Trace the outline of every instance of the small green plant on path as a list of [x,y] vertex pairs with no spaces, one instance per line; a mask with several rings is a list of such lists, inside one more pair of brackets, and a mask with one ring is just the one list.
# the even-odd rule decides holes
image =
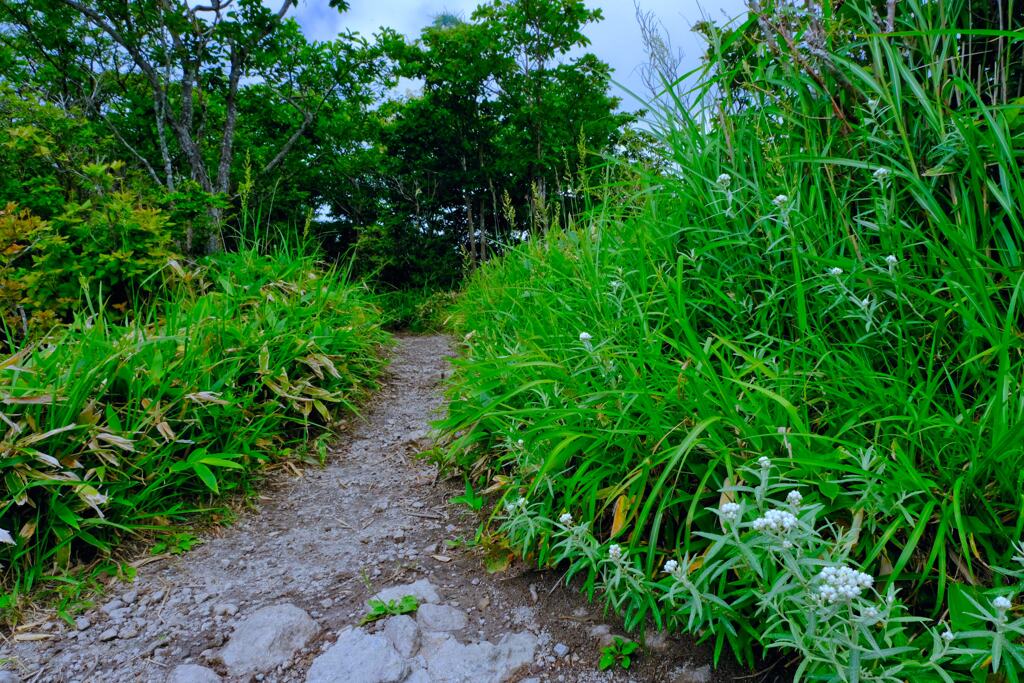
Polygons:
[[202,544],[202,540],[192,534],[187,532],[170,534],[162,540],[155,543],[151,549],[152,554],[157,555],[165,553],[169,553],[173,555],[179,555],[190,550],[196,546]]
[[484,498],[475,492],[468,476],[465,481],[465,494],[451,498],[449,502],[453,504],[463,504],[475,511],[482,509],[484,502]]
[[602,672],[616,665],[623,669],[629,669],[631,666],[633,653],[638,649],[638,644],[635,642],[616,637],[613,644],[603,648],[601,657],[599,661],[599,668]]
[[401,599],[388,601],[372,599],[368,603],[370,610],[360,621],[358,625],[362,626],[386,617],[414,613],[419,608],[419,603],[416,597],[412,595],[405,595]]

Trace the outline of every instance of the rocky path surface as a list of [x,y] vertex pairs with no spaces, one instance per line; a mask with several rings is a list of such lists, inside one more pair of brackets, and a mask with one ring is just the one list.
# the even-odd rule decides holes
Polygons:
[[[5,638],[0,647],[0,682],[109,682],[194,683],[267,681],[286,683],[485,683],[653,681],[688,683],[733,679],[732,675],[710,671],[707,652],[686,642],[662,637],[648,642],[648,648],[629,672],[597,672],[600,650],[618,631],[578,594],[559,586],[559,576],[519,566],[497,576],[483,573],[479,551],[468,544],[479,521],[465,508],[446,503],[458,490],[450,483],[438,481],[434,467],[412,456],[430,446],[428,425],[442,405],[440,383],[448,371],[449,339],[438,336],[400,338],[384,389],[323,467],[270,481],[253,513],[245,513],[234,526],[220,530],[190,553],[145,564],[132,584],[117,584],[96,608],[79,616],[74,627],[46,614]],[[415,612],[359,626],[370,598],[398,599],[415,594],[420,605]]]

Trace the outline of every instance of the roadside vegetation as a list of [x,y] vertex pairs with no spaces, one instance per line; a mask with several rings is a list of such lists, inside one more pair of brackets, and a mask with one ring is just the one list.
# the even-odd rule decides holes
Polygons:
[[1020,34],[1007,30],[1009,19],[972,14],[967,4],[900,2],[882,8],[859,2],[842,5],[752,4],[750,17],[731,26],[700,25],[709,45],[705,66],[688,81],[665,80],[665,106],[654,110],[662,163],[631,168],[603,186],[603,204],[486,264],[471,276],[454,315],[463,343],[442,428],[450,440],[448,461],[467,470],[476,486],[499,494],[482,538],[494,553],[505,543],[539,566],[558,566],[637,629],[689,630],[754,667],[773,651],[789,677],[820,680],[1018,680],[1024,666],[1019,600],[1023,571],[1021,496],[1024,353],[1020,244],[1024,243],[1024,123]]
[[[125,2],[118,0],[0,0],[0,467],[0,617],[10,623],[36,598],[56,599],[70,614],[99,580],[129,574],[125,542],[177,553],[195,542],[190,523],[229,516],[226,497],[244,501],[268,469],[322,460],[333,427],[377,386],[391,330],[455,330],[461,343],[435,457],[467,477],[459,501],[488,514],[478,539],[493,570],[515,557],[560,570],[641,634],[654,628],[692,632],[726,656],[785,678],[855,681],[1017,681],[1024,670],[1024,515],[1024,267],[1024,4],[954,0],[751,1],[741,19],[697,24],[708,46],[701,68],[688,74],[654,16],[638,12],[651,62],[643,77],[658,95],[639,114],[624,113],[610,90],[611,70],[587,48],[586,28],[602,17],[580,0],[492,0],[466,17],[442,14],[413,38],[388,30],[313,42],[289,16],[293,1]],[[625,640],[604,651],[600,666],[628,668],[641,651]],[[416,607],[378,604],[372,617]],[[419,91],[397,94],[397,83],[415,82]]]
[[[147,545],[156,552],[180,552],[193,544],[196,521],[220,521],[249,498],[266,470],[322,460],[334,430],[376,386],[392,330],[439,331],[462,275],[541,225],[536,203],[552,200],[569,213],[578,201],[563,189],[592,151],[610,150],[633,117],[616,111],[608,66],[591,54],[569,52],[588,45],[583,29],[601,16],[582,2],[484,3],[469,17],[442,14],[411,38],[385,28],[370,37],[344,31],[330,41],[309,40],[292,16],[293,1],[218,0],[208,3],[95,0],[0,2],[0,444],[0,620],[16,623],[33,602],[57,601],[68,617],[102,582],[132,574],[131,555]],[[396,91],[400,77],[422,84],[418,93]],[[331,1],[330,7],[344,13],[350,3]]]

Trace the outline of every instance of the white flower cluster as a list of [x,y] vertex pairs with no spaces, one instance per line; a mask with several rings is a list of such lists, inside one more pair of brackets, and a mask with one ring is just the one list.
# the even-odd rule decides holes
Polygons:
[[571,526],[574,520],[570,513],[567,512],[562,514],[559,518],[559,522],[564,526]]
[[836,567],[825,567],[818,576],[822,582],[818,589],[819,594],[827,603],[834,603],[845,600],[851,600],[861,595],[864,590],[871,587],[874,583],[874,578],[870,575],[844,565]]
[[830,276],[837,277],[841,276],[844,272],[842,268],[836,267],[831,267],[827,272]]
[[783,510],[774,509],[766,512],[763,516],[756,519],[752,522],[752,526],[756,531],[784,534],[796,528],[798,524],[797,518],[791,513]]
[[0,543],[10,544],[12,545],[16,544],[16,542],[9,531],[0,528]]
[[505,501],[504,508],[506,514],[511,515],[519,511],[524,511],[527,506],[527,499],[521,497],[514,501]]
[[997,596],[993,601],[993,605],[1001,614],[1005,612],[1012,608],[1012,603],[1010,599],[1004,596]]
[[579,335],[579,339],[580,341],[585,343],[591,341],[592,337],[589,333],[585,332],[581,332]]
[[787,195],[783,194],[780,194],[773,198],[772,203],[777,207],[781,207],[788,203],[789,199]]
[[722,504],[719,511],[720,513],[720,518],[724,521],[734,522],[734,521],[738,520],[742,509],[740,504],[733,502],[727,502]]
[[678,562],[674,559],[670,559],[665,562],[663,569],[664,573],[673,574],[678,570],[679,566]]
[[895,267],[898,263],[899,259],[895,255],[891,254],[885,257],[885,261],[889,267]]
[[617,544],[612,544],[609,548],[608,552],[610,559],[617,561],[621,559],[623,554],[622,548]]
[[786,499],[788,504],[794,507],[798,507],[801,505],[803,498],[801,493],[796,490],[791,490],[788,494]]
[[761,470],[769,470],[771,467],[771,460],[765,456],[760,456],[757,462]]
[[881,167],[876,170],[872,174],[875,179],[879,181],[883,181],[889,177],[890,173],[889,169]]
[[722,189],[726,189],[730,186],[732,179],[730,175],[726,173],[722,173],[716,180],[716,184]]

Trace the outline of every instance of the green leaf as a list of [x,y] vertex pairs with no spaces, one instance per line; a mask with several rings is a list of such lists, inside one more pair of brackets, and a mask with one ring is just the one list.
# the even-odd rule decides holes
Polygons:
[[204,464],[199,461],[192,463],[192,468],[198,476],[209,489],[215,493],[219,493],[218,484],[216,477],[210,469]]

